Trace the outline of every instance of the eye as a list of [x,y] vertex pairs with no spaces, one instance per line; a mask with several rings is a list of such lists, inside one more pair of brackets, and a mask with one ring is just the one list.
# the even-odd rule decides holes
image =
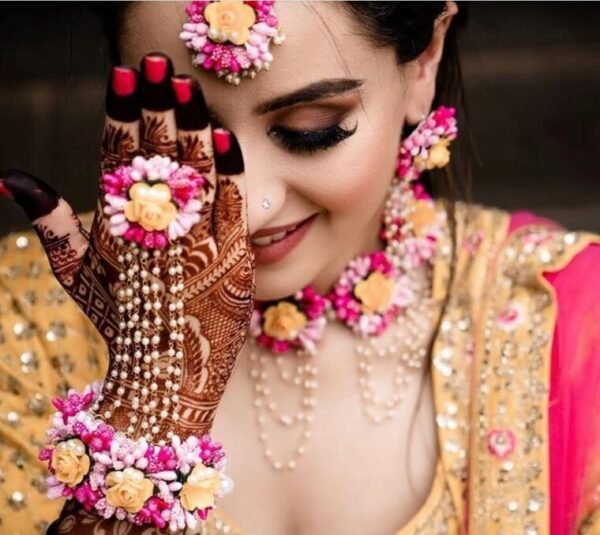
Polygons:
[[312,153],[321,150],[325,150],[334,146],[351,136],[356,132],[358,124],[349,130],[339,125],[338,123],[324,129],[316,130],[296,130],[281,126],[273,126],[269,128],[268,135],[276,139],[288,151],[294,153]]

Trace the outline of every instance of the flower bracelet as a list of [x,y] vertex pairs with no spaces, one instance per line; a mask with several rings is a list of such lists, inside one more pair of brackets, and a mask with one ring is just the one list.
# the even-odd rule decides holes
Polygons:
[[106,519],[113,517],[140,525],[154,525],[160,528],[168,527],[173,532],[187,528],[196,529],[200,521],[206,520],[211,509],[215,507],[215,500],[233,490],[233,482],[225,473],[227,462],[221,443],[212,441],[209,435],[189,437],[183,440],[175,434],[162,446],[153,445],[144,438],[131,439],[96,417],[88,410],[102,390],[102,381],[87,386],[82,395],[71,389],[65,399],[55,398],[52,403],[58,410],[54,415],[51,426],[47,433],[48,445],[40,452],[39,459],[47,462],[50,474],[47,479],[49,499],[65,498],[77,500],[88,511],[96,511]]

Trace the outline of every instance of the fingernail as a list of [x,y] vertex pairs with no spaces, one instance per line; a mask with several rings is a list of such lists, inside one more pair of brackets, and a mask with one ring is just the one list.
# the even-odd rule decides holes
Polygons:
[[201,130],[207,127],[209,123],[208,111],[202,91],[198,83],[187,76],[177,76],[172,78],[172,83],[178,105],[175,110],[177,127],[182,130]]
[[191,78],[186,76],[180,75],[182,76],[176,76],[172,78],[173,87],[178,104],[187,104],[191,100],[192,96],[192,85]]
[[168,62],[167,58],[161,55],[146,55],[143,59],[143,73],[146,79],[147,80],[152,83],[157,84],[161,83],[165,78],[167,73]]
[[112,69],[107,89],[106,98],[106,112],[108,116],[115,120],[123,122],[133,122],[140,118],[140,108],[137,73],[135,70],[125,66],[117,66]]
[[124,67],[115,67],[113,71],[112,82],[113,92],[120,97],[125,97],[131,95],[135,91],[137,83],[135,73],[132,69]]
[[215,151],[216,153],[221,154],[228,152],[231,143],[230,142],[231,137],[230,132],[222,128],[218,128],[213,131],[213,139]]
[[141,85],[141,104],[142,108],[152,111],[165,111],[173,108],[175,103],[174,100],[173,88],[170,80],[173,75],[173,67],[171,62],[166,56],[156,53],[152,53],[143,58],[141,64],[141,70],[143,74],[143,82]]
[[7,189],[2,180],[0,180],[0,195],[13,199],[15,199],[14,198],[11,192]]
[[244,172],[244,164],[240,146],[234,134],[227,130],[220,128],[213,131],[213,139],[215,151],[215,166],[218,173],[226,175],[236,175]]
[[0,181],[0,185],[2,189],[2,194],[6,194],[17,202],[25,212],[30,220],[33,220],[48,214],[58,205],[59,197],[55,190],[47,184],[36,177],[26,172],[12,169],[3,172],[4,178]]

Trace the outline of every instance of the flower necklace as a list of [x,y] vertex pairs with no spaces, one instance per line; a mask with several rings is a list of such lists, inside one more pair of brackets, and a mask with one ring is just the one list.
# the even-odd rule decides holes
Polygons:
[[[256,303],[249,331],[257,347],[250,354],[250,373],[254,389],[254,406],[265,457],[275,470],[293,470],[306,450],[307,443],[311,437],[318,384],[318,368],[313,358],[328,321],[338,320],[348,326],[358,337],[355,347],[360,395],[365,414],[373,424],[381,424],[398,416],[398,409],[411,378],[410,370],[421,369],[426,358],[431,306],[431,264],[445,221],[445,214],[437,208],[418,180],[423,170],[446,166],[449,160],[448,143],[457,136],[454,108],[440,107],[423,120],[401,144],[396,174],[391,184],[383,213],[381,237],[386,249],[355,258],[347,266],[330,292],[323,296],[309,286],[282,300]],[[292,456],[286,461],[276,459],[268,440],[267,425],[270,420],[285,428],[301,427],[301,434]],[[281,412],[268,384],[270,363],[274,360],[278,380],[301,391],[301,408],[294,414]],[[394,390],[389,397],[383,398],[374,391],[372,373],[378,362],[394,360]],[[397,325],[393,342],[384,347],[376,340],[393,325]],[[288,353],[295,355],[295,369],[292,373],[283,367]],[[274,356],[258,353],[258,346],[268,349]]]

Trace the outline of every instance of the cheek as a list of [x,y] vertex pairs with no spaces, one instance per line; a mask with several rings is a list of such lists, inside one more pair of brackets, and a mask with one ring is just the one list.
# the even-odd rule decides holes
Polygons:
[[313,202],[332,214],[332,216],[346,214],[372,213],[382,202],[395,169],[398,144],[395,140],[393,132],[378,132],[372,129],[364,129],[360,133],[360,125],[358,131],[341,146],[333,149],[330,155],[326,155],[314,171],[313,178],[305,184],[304,193]]

